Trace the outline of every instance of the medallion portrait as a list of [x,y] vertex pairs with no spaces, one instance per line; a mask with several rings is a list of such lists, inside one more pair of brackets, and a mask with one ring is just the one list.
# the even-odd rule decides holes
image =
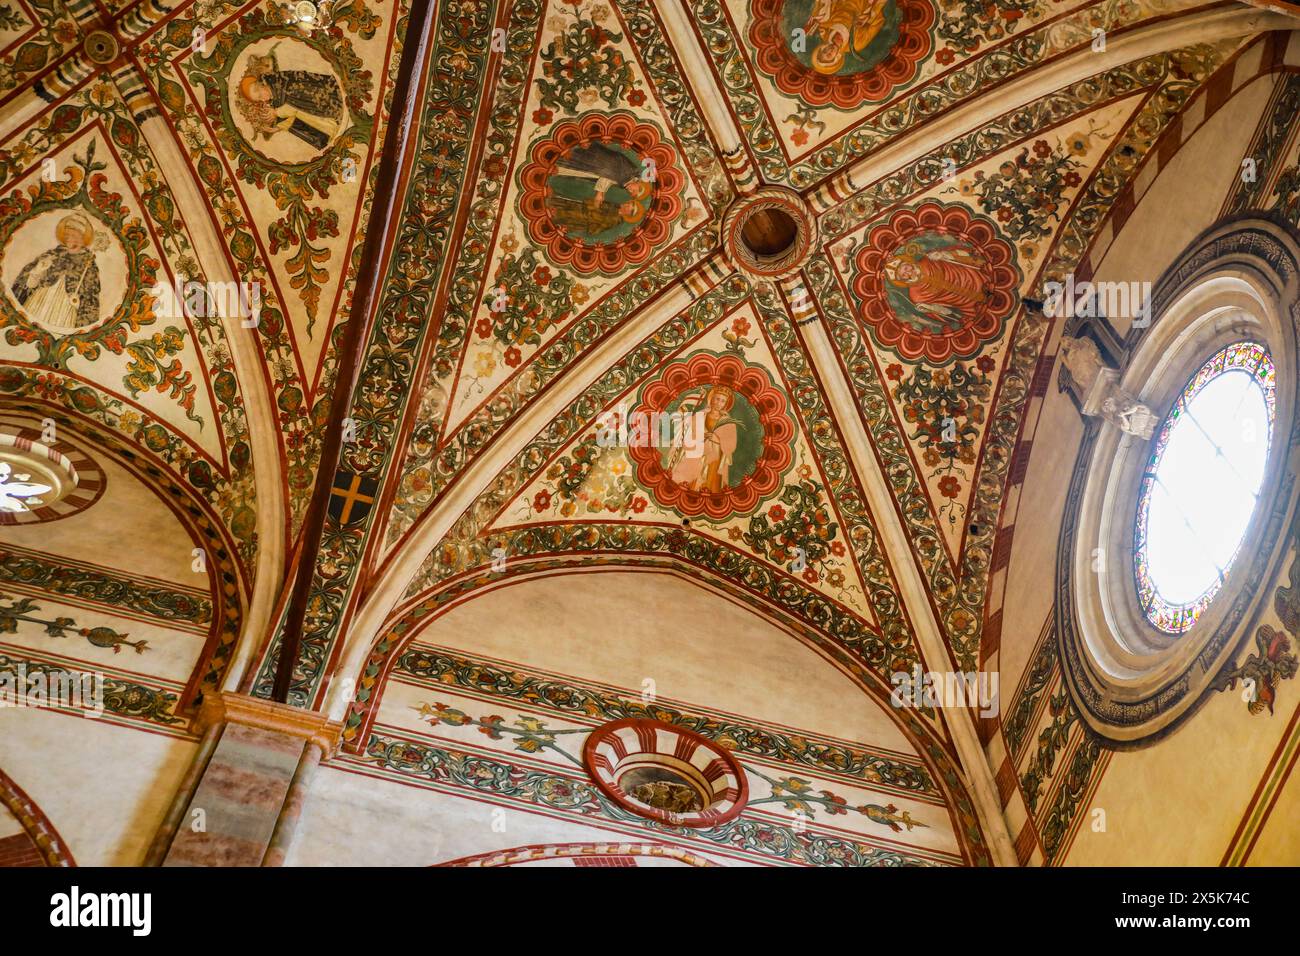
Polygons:
[[274,37],[251,43],[237,58],[230,73],[228,95],[233,122],[250,146],[271,161],[293,164],[307,162],[317,157],[334,142],[345,122],[343,89],[339,79],[321,54],[309,45],[290,37]]
[[0,271],[3,285],[21,315],[34,324],[60,336],[96,326],[113,314],[122,298],[126,268],[125,257],[115,237],[104,224],[77,208],[48,210],[17,226],[4,250]]
[[558,124],[533,145],[520,172],[519,211],[531,238],[554,263],[571,267],[581,274],[614,274],[645,261],[670,238],[673,224],[682,211],[685,177],[678,165],[677,153],[655,126],[621,110],[615,113],[592,112]]
[[755,48],[758,68],[775,82],[780,91],[814,105],[853,109],[865,103],[885,100],[898,88],[911,82],[934,47],[931,31],[937,19],[931,0],[751,0],[750,38]]
[[923,359],[937,365],[974,356],[986,344],[998,338],[1017,303],[1021,276],[1010,244],[1001,238],[992,222],[959,204],[946,204],[930,200],[913,209],[903,209],[869,231],[855,256],[857,271],[853,287],[860,302],[859,317],[877,342],[909,360]]
[[733,515],[752,513],[765,498],[778,491],[782,477],[793,461],[794,425],[784,393],[776,386],[767,370],[736,355],[701,351],[667,366],[658,378],[643,388],[636,412],[655,422],[666,418],[679,423],[669,443],[628,445],[636,470],[636,478],[659,503],[686,516],[700,515],[717,520]]

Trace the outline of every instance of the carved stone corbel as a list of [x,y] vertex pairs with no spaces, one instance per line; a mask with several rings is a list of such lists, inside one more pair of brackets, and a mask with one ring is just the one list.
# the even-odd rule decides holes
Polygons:
[[1059,383],[1062,391],[1068,391],[1081,414],[1086,417],[1100,417],[1125,433],[1146,440],[1152,436],[1157,420],[1152,410],[1119,385],[1119,370],[1106,364],[1096,344],[1089,338],[1068,337],[1063,340],[1060,351],[1060,368]]

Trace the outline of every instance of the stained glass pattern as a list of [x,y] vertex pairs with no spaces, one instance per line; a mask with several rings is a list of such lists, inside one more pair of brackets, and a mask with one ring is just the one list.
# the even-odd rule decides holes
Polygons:
[[1215,353],[1192,376],[1156,434],[1139,493],[1134,535],[1134,566],[1138,599],[1148,620],[1163,632],[1180,635],[1191,628],[1221,589],[1255,510],[1270,446],[1275,409],[1275,368],[1266,348],[1257,342],[1238,342]]

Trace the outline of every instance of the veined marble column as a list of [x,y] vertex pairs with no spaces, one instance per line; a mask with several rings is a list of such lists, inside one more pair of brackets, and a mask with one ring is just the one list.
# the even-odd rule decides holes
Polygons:
[[306,794],[320,760],[336,748],[342,725],[327,720],[324,714],[234,693],[223,693],[206,699],[197,723],[204,736],[193,765],[182,784],[146,858],[146,865],[179,866],[281,866],[292,843]]

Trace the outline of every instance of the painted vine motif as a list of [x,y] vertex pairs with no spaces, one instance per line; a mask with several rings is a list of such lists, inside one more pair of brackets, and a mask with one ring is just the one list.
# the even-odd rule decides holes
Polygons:
[[566,4],[558,4],[558,12],[547,24],[558,34],[540,53],[543,76],[536,81],[541,93],[541,108],[576,114],[580,107],[589,108],[599,99],[613,110],[625,99],[632,106],[640,106],[645,100],[645,93],[638,91],[632,96],[635,80],[631,66],[615,45],[623,41],[624,35],[608,28],[609,9],[599,4],[589,10],[568,10]]
[[970,362],[956,362],[947,368],[935,368],[923,363],[912,366],[907,371],[900,363],[893,363],[885,368],[885,377],[894,382],[892,394],[909,431],[908,436],[920,451],[927,479],[938,479],[938,490],[944,501],[934,510],[938,519],[953,528],[964,520],[966,508],[957,499],[970,480],[974,468],[987,405],[992,396],[991,374],[996,368],[996,361],[986,354]]
[[[130,357],[123,384],[133,397],[148,389],[167,394],[184,409],[188,418],[202,423],[194,411],[195,383],[176,356],[184,348],[185,332],[173,325],[142,339],[130,340],[128,336],[155,322],[153,289],[160,263],[149,254],[148,232],[139,218],[131,215],[119,193],[107,191],[106,163],[95,159],[95,142],[92,138],[62,178],[41,178],[25,192],[16,189],[0,200],[0,249],[4,250],[6,276],[11,263],[30,242],[15,240],[19,232],[39,230],[42,219],[52,222],[55,244],[17,268],[0,298],[0,318],[8,345],[34,344],[38,350],[37,363],[54,371],[66,371],[73,355],[93,362],[105,350]],[[115,249],[123,259],[118,269],[122,284],[117,302],[100,303],[100,252]]]
[[41,625],[46,636],[57,638],[65,638],[71,633],[77,634],[94,647],[111,650],[116,654],[121,652],[122,645],[132,647],[138,655],[149,649],[147,641],[143,640],[132,641],[128,640],[129,635],[104,627],[87,628],[78,626],[73,618],[57,617],[51,620],[34,616],[41,608],[34,599],[23,597],[12,598],[0,591],[0,601],[7,600],[7,606],[0,604],[0,634],[17,632],[19,622],[23,622]]
[[[321,290],[328,279],[329,248],[319,241],[340,235],[337,211],[311,202],[313,196],[325,203],[334,184],[357,177],[362,159],[359,150],[370,141],[374,122],[365,109],[372,90],[372,76],[355,52],[339,23],[368,38],[373,36],[380,20],[359,3],[334,11],[336,26],[305,35],[286,20],[280,8],[255,8],[240,18],[237,29],[220,32],[211,53],[195,54],[188,69],[189,78],[204,91],[204,111],[222,146],[235,161],[238,178],[270,194],[281,217],[266,225],[271,255],[292,251],[285,265],[308,315],[308,335],[317,317]],[[219,180],[215,157],[206,154],[198,159],[199,175],[211,183]],[[292,57],[299,66],[291,69],[280,63]]]
[[[424,683],[480,690],[503,699],[559,712],[598,718],[604,723],[627,718],[655,720],[705,736],[740,756],[750,756],[799,764],[815,770],[846,776],[920,796],[938,794],[923,765],[851,747],[812,741],[800,736],[669,707],[664,701],[643,702],[639,699],[602,694],[579,684],[513,671],[497,665],[422,646],[410,646],[399,657],[395,670]],[[355,710],[345,723],[349,729],[358,727]]]
[[756,819],[740,818],[713,828],[690,831],[633,814],[605,796],[592,783],[539,769],[522,769],[493,758],[381,734],[371,734],[361,764],[384,770],[406,779],[423,779],[505,797],[527,804],[539,805],[588,817],[598,817],[777,859],[829,866],[872,866],[933,865],[929,861],[848,839]]

